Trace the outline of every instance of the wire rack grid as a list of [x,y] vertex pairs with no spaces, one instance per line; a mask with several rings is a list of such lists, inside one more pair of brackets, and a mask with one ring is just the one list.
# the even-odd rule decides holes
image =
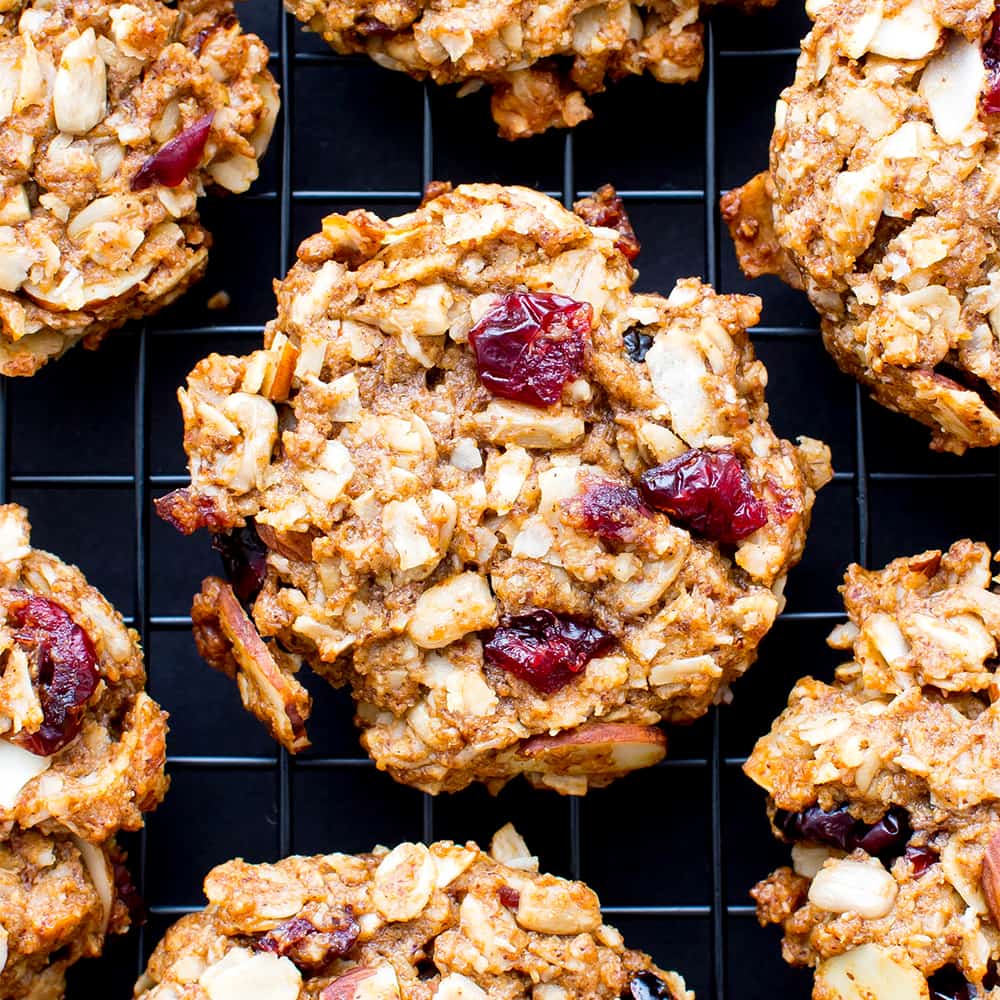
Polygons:
[[[781,965],[777,937],[757,928],[745,893],[750,884],[786,858],[769,837],[761,800],[738,770],[755,737],[766,730],[796,676],[832,667],[821,638],[842,615],[835,588],[848,561],[879,561],[968,534],[998,543],[997,456],[928,457],[922,430],[873,406],[824,357],[812,313],[798,296],[764,280],[751,287],[739,277],[716,211],[720,191],[763,166],[775,89],[790,79],[803,18],[792,0],[755,23],[712,12],[705,31],[706,65],[701,83],[682,89],[632,81],[598,100],[597,121],[576,131],[506,147],[484,138],[485,102],[463,101],[327,51],[268,0],[248,0],[243,19],[269,41],[284,108],[258,191],[216,208],[213,272],[184,305],[110,340],[97,354],[76,350],[30,382],[0,382],[0,493],[31,508],[36,542],[78,562],[144,636],[153,694],[172,712],[171,793],[142,833],[128,843],[151,913],[147,928],[109,946],[105,959],[80,964],[71,974],[69,997],[129,995],[131,983],[169,922],[201,905],[198,887],[207,868],[237,854],[264,861],[296,852],[353,851],[410,838],[485,839],[508,818],[523,829],[548,870],[585,879],[601,893],[607,917],[662,964],[682,972],[701,997],[723,1000],[809,996],[809,976]],[[349,698],[308,681],[318,702],[311,725],[316,750],[294,760],[271,745],[237,707],[235,692],[196,661],[185,609],[203,571],[214,571],[204,539],[180,542],[151,519],[151,497],[185,483],[179,426],[170,395],[193,361],[209,352],[251,349],[271,308],[266,278],[286,273],[299,238],[315,230],[328,207],[411,208],[432,179],[526,181],[569,203],[603,180],[615,183],[631,211],[657,286],[668,291],[673,278],[696,272],[723,291],[755,291],[765,296],[764,322],[752,336],[771,373],[772,420],[785,436],[811,432],[833,444],[837,477],[820,498],[805,559],[790,581],[790,606],[762,647],[760,663],[735,688],[736,702],[672,738],[673,752],[663,764],[579,801],[513,786],[493,800],[477,789],[438,801],[395,785],[363,758],[351,729]],[[254,308],[224,324],[201,307],[219,279],[240,295],[256,294]],[[389,77],[407,105],[393,117],[405,137],[386,141],[388,107],[372,89]],[[394,184],[393,170],[380,172],[379,152],[406,165],[412,184]],[[629,125],[594,137],[588,130],[621,114]],[[346,80],[334,101],[318,82],[337,72]],[[354,161],[367,142],[373,146],[371,167]],[[674,129],[668,119],[683,103],[686,123]],[[337,133],[343,120],[369,134]]]

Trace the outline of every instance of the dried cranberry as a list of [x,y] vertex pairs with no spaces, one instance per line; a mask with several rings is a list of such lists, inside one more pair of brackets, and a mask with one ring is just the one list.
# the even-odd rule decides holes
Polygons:
[[1000,12],[995,12],[991,26],[989,38],[985,41],[982,51],[982,55],[987,77],[986,86],[983,98],[983,109],[987,112],[993,114],[1000,113]]
[[590,484],[583,494],[580,505],[580,516],[582,525],[585,530],[605,540],[625,543],[634,541],[639,520],[653,515],[643,502],[638,490],[633,487],[611,481],[603,481]]
[[248,520],[247,526],[224,533],[217,533],[212,536],[212,547],[220,554],[226,576],[241,604],[248,606],[254,601],[262,586],[265,577],[268,548],[258,535],[252,521]]
[[590,226],[610,228],[618,231],[619,237],[615,244],[617,248],[630,262],[634,261],[640,252],[641,246],[625,209],[624,204],[612,185],[606,183],[591,196],[574,203],[574,212]]
[[935,972],[928,980],[929,991],[931,1000],[975,1000],[978,996],[978,991],[974,985],[966,980],[959,970],[953,966],[945,966]]
[[145,160],[132,179],[131,190],[138,191],[146,189],[155,184],[171,187],[179,186],[199,164],[205,149],[214,117],[214,111],[197,120]]
[[139,926],[146,923],[147,913],[144,900],[132,881],[130,873],[123,860],[113,860],[114,884],[117,897],[127,908],[133,925]]
[[182,534],[189,535],[203,527],[213,531],[223,531],[231,526],[210,498],[194,494],[191,487],[185,487],[171,492],[154,500],[154,506],[158,516]]
[[641,477],[640,490],[645,501],[653,508],[667,513],[676,522],[718,542],[735,543],[762,527],[768,520],[767,505],[754,494],[750,480],[740,460],[732,452],[695,449],[685,453],[667,463],[649,470]]
[[551,293],[510,292],[485,313],[469,333],[469,341],[475,354],[480,381],[494,395],[538,406],[550,406],[557,402],[566,383],[580,374],[583,367],[586,343],[592,326],[592,306],[567,297]]
[[255,946],[258,951],[270,952],[287,957],[299,967],[308,970],[320,969],[336,959],[346,956],[355,944],[360,934],[360,927],[349,907],[344,913],[335,915],[320,929],[309,919],[298,917],[282,922],[258,940]]
[[8,618],[17,628],[13,636],[19,644],[33,652],[43,721],[37,733],[19,735],[16,741],[30,752],[43,756],[54,754],[72,740],[79,731],[85,704],[97,688],[100,677],[95,650],[89,636],[70,616],[62,606],[47,598],[31,596],[8,605]]
[[849,812],[846,806],[842,806],[828,812],[824,811],[817,806],[813,806],[794,814],[780,809],[775,813],[774,824],[789,840],[795,841],[805,839],[818,841],[845,850],[850,850],[851,835],[858,822]]
[[609,633],[568,616],[559,616],[548,610],[540,609],[529,613],[506,618],[499,627],[489,632],[483,647],[486,661],[507,671],[530,684],[538,691],[548,694],[559,690],[571,681],[574,675],[582,671],[590,659],[610,651],[616,642]]
[[512,910],[517,910],[520,900],[520,893],[512,887],[504,885],[499,888],[497,892],[499,898],[502,905]]
[[355,24],[355,31],[364,38],[373,37],[385,38],[391,37],[397,34],[398,30],[394,28],[375,17],[367,17],[362,19]]
[[909,840],[912,833],[905,810],[893,806],[880,821],[863,831],[858,829],[855,834],[855,842],[851,848],[860,847],[872,856],[897,855],[904,844]]
[[630,980],[625,993],[622,994],[622,1000],[676,1000],[673,993],[664,981],[651,972],[645,972],[636,975]]
[[939,859],[937,855],[931,848],[908,845],[904,852],[904,856],[911,864],[914,878],[918,878],[925,874],[929,867]]
[[626,352],[630,360],[635,363],[642,363],[653,343],[653,337],[632,326],[623,334],[623,341]]
[[886,858],[898,856],[912,833],[905,810],[893,805],[876,824],[866,824],[851,815],[845,804],[826,812],[816,805],[794,814],[779,809],[774,816],[775,826],[790,840],[814,840],[847,851],[861,848],[871,855]]

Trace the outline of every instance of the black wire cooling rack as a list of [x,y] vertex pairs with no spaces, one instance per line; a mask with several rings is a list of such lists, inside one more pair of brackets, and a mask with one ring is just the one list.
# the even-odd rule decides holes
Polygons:
[[[793,680],[807,672],[827,677],[836,661],[822,640],[842,615],[836,589],[848,561],[878,563],[967,535],[999,543],[997,453],[979,452],[959,458],[929,454],[923,429],[870,404],[822,352],[814,315],[803,298],[771,279],[744,282],[718,222],[717,195],[764,167],[775,97],[791,78],[805,19],[796,0],[751,18],[716,9],[706,31],[706,67],[700,83],[681,87],[626,80],[592,101],[596,118],[574,130],[507,145],[495,137],[484,94],[460,100],[358,59],[337,58],[268,0],[250,0],[240,9],[245,25],[268,41],[285,106],[259,182],[246,197],[207,200],[202,211],[216,239],[208,275],[185,299],[144,326],[113,335],[98,353],[76,349],[33,379],[0,383],[0,492],[30,508],[35,543],[79,564],[144,636],[152,694],[171,712],[170,793],[143,833],[127,841],[151,914],[145,930],[109,944],[104,959],[81,963],[71,972],[69,998],[126,997],[149,952],[173,919],[202,905],[201,880],[210,867],[235,855],[259,862],[291,853],[353,852],[406,839],[476,839],[483,844],[508,818],[518,825],[549,871],[583,878],[600,893],[609,920],[662,965],[681,971],[702,999],[808,998],[810,976],[782,965],[777,934],[757,928],[747,889],[787,857],[769,835],[762,797],[740,773],[740,763],[783,706]],[[194,363],[208,353],[251,350],[274,308],[270,280],[286,271],[299,240],[317,230],[324,213],[364,206],[386,215],[411,210],[428,180],[525,182],[567,202],[609,180],[623,193],[642,243],[640,287],[669,291],[676,277],[698,274],[724,291],[751,291],[764,297],[763,321],[752,337],[769,370],[772,422],[781,435],[811,434],[831,443],[837,477],[820,495],[805,558],[788,583],[789,607],[763,645],[758,664],[734,688],[734,703],[671,735],[671,754],[664,763],[576,801],[514,783],[493,799],[479,788],[433,801],[375,771],[356,743],[349,697],[305,676],[315,696],[311,752],[289,760],[239,707],[235,687],[200,664],[190,637],[187,610],[202,575],[219,571],[205,537],[181,538],[151,516],[151,498],[186,482],[175,390]],[[233,297],[227,312],[209,312],[204,303],[221,288]]]

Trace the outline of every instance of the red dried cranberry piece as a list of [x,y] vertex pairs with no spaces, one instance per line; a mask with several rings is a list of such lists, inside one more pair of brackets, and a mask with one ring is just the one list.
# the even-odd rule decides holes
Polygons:
[[898,856],[900,849],[910,838],[912,833],[905,810],[894,806],[875,824],[857,831],[851,848],[860,847],[872,856]]
[[945,966],[935,972],[928,980],[929,993],[931,1000],[976,1000],[978,992],[974,984],[968,982],[959,970],[953,966]]
[[994,12],[990,35],[983,45],[982,54],[987,77],[986,86],[982,99],[983,109],[987,112],[993,114],[1000,113],[1000,12]]
[[112,860],[115,890],[117,896],[127,908],[133,925],[140,926],[146,923],[147,912],[143,898],[132,881],[130,873],[123,860]]
[[247,525],[229,532],[212,534],[212,548],[220,554],[225,574],[241,604],[248,607],[255,600],[263,584],[266,573],[266,560],[268,548],[258,535],[252,520],[248,520]]
[[938,859],[937,854],[930,848],[910,845],[905,848],[904,857],[910,861],[912,868],[914,878],[920,878]]
[[619,231],[619,237],[615,245],[630,262],[635,260],[641,250],[641,246],[625,209],[624,204],[612,185],[606,183],[590,197],[582,199],[574,204],[574,212],[590,226],[610,228]]
[[635,541],[638,519],[652,516],[652,512],[644,503],[637,489],[617,482],[607,481],[590,484],[582,496],[580,508],[582,526],[587,531],[605,540],[623,543]]
[[512,910],[517,910],[520,900],[520,893],[512,887],[504,885],[498,889],[498,896],[502,905]]
[[360,928],[349,907],[344,913],[335,915],[330,923],[319,929],[308,918],[296,917],[280,923],[272,930],[258,939],[255,946],[258,951],[270,952],[287,957],[301,969],[312,970],[323,968],[331,962],[348,954],[360,935]]
[[179,186],[199,164],[209,136],[214,116],[214,110],[197,120],[145,160],[132,179],[131,190],[138,191],[146,189],[156,184],[172,187]]
[[633,977],[626,988],[626,992],[622,994],[622,1000],[675,1000],[674,995],[665,982],[651,972],[644,972]]
[[355,29],[359,35],[365,38],[373,37],[382,38],[392,37],[399,31],[375,17],[367,17],[362,19],[355,24]]
[[194,494],[191,487],[184,487],[173,491],[153,501],[158,516],[182,534],[189,535],[203,527],[213,531],[224,531],[231,526],[210,498]]
[[734,543],[749,535],[768,522],[767,505],[753,493],[750,480],[740,460],[731,452],[694,449],[665,464],[649,470],[641,477],[640,491],[647,504],[655,509],[666,513],[676,522],[713,540],[724,543]]
[[530,684],[538,691],[549,694],[561,689],[595,657],[610,651],[615,645],[614,637],[600,629],[568,616],[557,615],[545,608],[530,613],[506,618],[499,627],[488,633],[484,648],[485,659]]
[[580,374],[583,367],[586,344],[592,325],[592,306],[567,297],[551,293],[510,292],[485,313],[469,333],[469,341],[475,354],[480,382],[494,395],[537,406],[550,406],[557,402],[566,383]]
[[849,812],[845,805],[826,812],[817,806],[812,806],[794,814],[780,809],[775,813],[774,824],[789,840],[794,841],[805,839],[818,841],[845,850],[852,850],[852,834],[858,822]]
[[96,689],[100,678],[95,650],[87,633],[76,624],[64,608],[48,598],[32,596],[8,605],[8,618],[18,629],[13,633],[16,641],[34,655],[40,702],[43,714],[43,723],[36,733],[19,735],[15,741],[30,752],[48,757],[67,745],[79,732],[85,704]]

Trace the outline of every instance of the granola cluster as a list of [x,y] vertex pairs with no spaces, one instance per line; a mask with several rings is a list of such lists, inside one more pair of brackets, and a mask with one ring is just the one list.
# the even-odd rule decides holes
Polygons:
[[[786,574],[801,555],[815,490],[830,476],[828,449],[807,438],[797,447],[776,437],[767,421],[766,374],[745,333],[760,311],[757,298],[718,295],[694,278],[680,281],[668,297],[633,293],[635,239],[612,192],[605,188],[578,210],[621,229],[590,225],[549,198],[523,187],[436,187],[416,212],[385,221],[366,211],[329,216],[277,288],[278,316],[265,330],[265,348],[243,357],[210,356],[197,365],[180,394],[192,484],[158,501],[159,513],[185,533],[207,526],[223,556],[230,580],[207,579],[192,611],[198,645],[209,663],[237,679],[244,702],[291,751],[307,746],[308,695],[293,675],[303,661],[335,685],[351,685],[365,749],[397,779],[431,792],[460,789],[476,779],[496,789],[516,775],[572,795],[663,758],[666,743],[656,723],[691,721],[728,695],[780,610]],[[688,506],[668,516],[659,501],[670,477]]]
[[229,0],[182,0],[170,6],[157,0],[99,3],[88,0],[8,0],[0,6],[0,348],[0,373],[27,376],[80,340],[94,348],[108,331],[169,304],[204,273],[210,237],[197,220],[196,201],[211,184],[235,193],[245,191],[258,174],[257,161],[267,147],[278,109],[277,87],[267,68],[268,48],[257,36],[242,34]]
[[790,964],[816,966],[816,1000],[852,1000],[861,995],[907,1000],[931,997],[995,996],[1000,940],[1000,748],[995,672],[1000,624],[1000,594],[991,588],[990,553],[985,545],[963,540],[948,549],[896,560],[879,572],[851,566],[842,587],[849,620],[831,633],[830,646],[852,654],[830,686],[807,676],[794,687],[788,706],[745,764],[746,773],[769,794],[768,810],[776,835],[792,842],[792,866],[780,868],[753,890],[761,923],[779,923],[784,929],[783,954]]
[[997,143],[998,23],[990,0],[811,0],[806,6],[815,24],[803,42],[794,82],[777,101],[769,171],[723,198],[723,207],[747,274],[775,273],[806,292],[821,315],[824,343],[840,367],[861,381],[881,404],[919,420],[932,429],[932,448],[953,452],[1000,443],[1000,343],[1000,222],[1000,156]]
[[166,715],[144,691],[145,673],[137,635],[77,569],[30,545],[27,512],[15,505],[0,506],[0,996],[14,1000],[51,1000],[62,996],[64,969],[81,957],[99,955],[106,933],[121,933],[128,927],[135,894],[114,839],[117,831],[140,829],[145,811],[155,808],[166,792],[165,759]]
[[[460,97],[487,86],[492,90],[492,114],[504,139],[528,137],[554,127],[572,127],[592,116],[585,98],[604,89],[607,81],[648,72],[661,83],[679,83],[697,79],[703,64],[701,9],[718,0],[609,0],[597,3],[581,0],[560,4],[528,4],[505,0],[487,4],[468,4],[451,0],[433,3],[414,0],[286,0],[285,7],[340,53],[364,53],[381,66],[442,84],[461,84]],[[732,0],[745,9],[772,5],[775,0]]]
[[586,885],[545,874],[510,824],[495,834],[488,855],[472,843],[403,843],[391,850],[379,846],[370,854],[291,857],[274,864],[251,865],[237,859],[213,869],[204,881],[208,907],[175,923],[157,947],[136,987],[137,1000],[218,1000],[238,996],[253,1000],[432,1000],[616,1000],[620,997],[694,1000],[679,974],[658,969],[647,955],[625,948],[621,933],[603,922],[598,897]]

